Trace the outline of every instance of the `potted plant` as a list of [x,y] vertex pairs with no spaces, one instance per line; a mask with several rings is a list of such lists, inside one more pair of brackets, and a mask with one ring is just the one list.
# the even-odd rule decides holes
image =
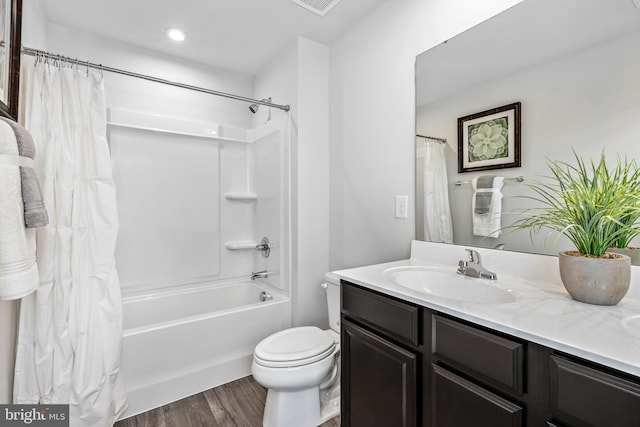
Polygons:
[[[608,250],[608,252],[618,253],[630,256],[632,265],[640,265],[640,248],[630,246],[632,239],[638,235],[638,225],[640,221],[640,209],[635,209],[628,212],[624,215],[618,218],[620,224],[616,224],[618,237],[612,246]],[[640,171],[635,162],[632,162],[633,169],[630,169],[625,176],[630,193],[636,195],[636,202],[638,207],[640,207]]]
[[608,167],[603,151],[597,164],[592,160],[587,164],[574,152],[576,164],[558,161],[547,161],[551,174],[549,183],[538,181],[528,185],[536,194],[530,198],[540,203],[541,207],[525,210],[525,216],[515,221],[512,227],[516,229],[530,229],[531,237],[543,228],[552,230],[544,239],[555,233],[554,245],[562,234],[576,246],[576,251],[567,251],[559,253],[559,265],[562,282],[572,298],[587,303],[605,305],[616,305],[627,292],[630,282],[631,264],[628,256],[608,252],[609,248],[621,242],[626,242],[640,233],[636,220],[640,215],[640,173],[636,162],[619,158],[613,167]]

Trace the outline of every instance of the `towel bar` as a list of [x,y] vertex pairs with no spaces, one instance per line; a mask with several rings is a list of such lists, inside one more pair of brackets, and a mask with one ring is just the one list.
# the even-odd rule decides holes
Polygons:
[[[511,180],[519,182],[523,182],[524,181],[524,177],[522,176],[517,176],[513,177],[506,177],[503,179],[507,180]],[[469,184],[472,182],[470,181],[457,181],[453,184],[458,187],[459,187],[464,184]]]

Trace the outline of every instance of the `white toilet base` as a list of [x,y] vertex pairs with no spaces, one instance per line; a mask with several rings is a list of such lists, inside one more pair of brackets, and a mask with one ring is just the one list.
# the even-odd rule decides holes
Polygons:
[[320,419],[316,425],[320,425],[333,418],[340,415],[340,402],[339,387],[337,396],[332,399],[328,401],[323,401],[321,407],[321,414]]
[[279,390],[269,389],[267,395],[263,419],[263,427],[314,427],[320,424],[321,413],[320,408],[319,387],[313,387],[300,390]]

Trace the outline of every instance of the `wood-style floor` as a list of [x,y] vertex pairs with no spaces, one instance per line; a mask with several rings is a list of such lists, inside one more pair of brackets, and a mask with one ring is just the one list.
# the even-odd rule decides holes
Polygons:
[[[248,376],[240,379],[169,404],[124,420],[117,422],[114,427],[261,427],[266,393],[266,389],[255,382],[252,377]],[[340,427],[339,416],[324,423],[321,427]]]

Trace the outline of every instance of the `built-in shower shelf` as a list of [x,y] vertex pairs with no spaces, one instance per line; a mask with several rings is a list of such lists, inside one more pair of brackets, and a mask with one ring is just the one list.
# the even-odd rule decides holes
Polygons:
[[256,193],[246,192],[228,192],[224,194],[224,197],[229,200],[240,201],[253,201],[257,200],[257,196],[258,197]]
[[258,243],[254,241],[231,241],[225,243],[225,247],[229,250],[255,250]]

